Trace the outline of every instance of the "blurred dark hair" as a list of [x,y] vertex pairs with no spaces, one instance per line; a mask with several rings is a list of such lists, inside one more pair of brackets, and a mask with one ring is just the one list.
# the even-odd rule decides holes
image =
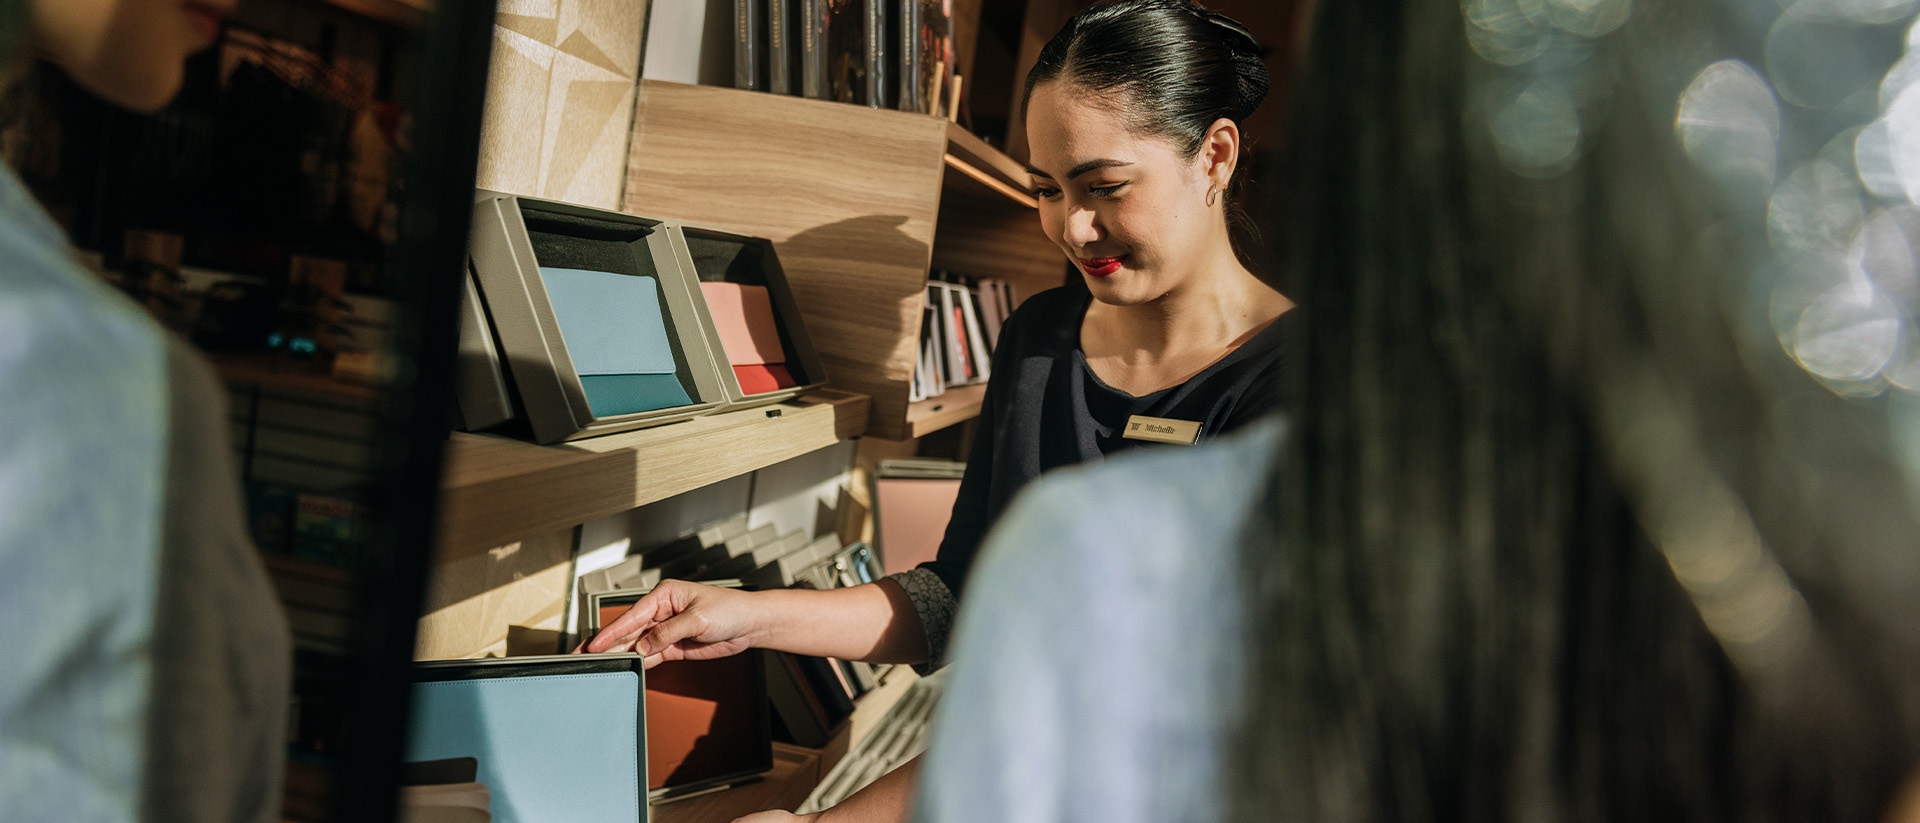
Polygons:
[[1718,216],[1711,192],[1675,150],[1673,101],[1686,81],[1677,32],[1712,31],[1712,4],[1635,0],[1630,20],[1583,60],[1613,85],[1583,116],[1579,159],[1554,171],[1519,168],[1490,134],[1483,90],[1501,70],[1470,51],[1461,2],[1348,0],[1322,3],[1293,117],[1282,204],[1290,293],[1309,309],[1300,408],[1241,547],[1252,648],[1245,714],[1227,753],[1223,786],[1238,821],[1878,820],[1916,756],[1915,536],[1920,530],[1881,429],[1736,326],[1747,299],[1742,249],[1711,230]]
[[[1261,47],[1249,30],[1235,20],[1186,0],[1109,0],[1080,11],[1044,46],[1026,79],[1022,112],[1039,84],[1059,80],[1096,95],[1124,115],[1137,133],[1170,139],[1184,158],[1197,156],[1213,123],[1224,118],[1242,125],[1267,96],[1270,82]],[[1246,262],[1258,240],[1258,232],[1241,203],[1240,190],[1249,173],[1243,162],[1223,195],[1235,252]],[[1249,142],[1243,126],[1242,154]]]

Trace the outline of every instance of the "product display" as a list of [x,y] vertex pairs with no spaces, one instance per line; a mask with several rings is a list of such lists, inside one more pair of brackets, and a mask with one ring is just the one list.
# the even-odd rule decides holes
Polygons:
[[719,375],[732,408],[782,400],[825,383],[825,370],[814,350],[804,322],[772,243],[764,239],[675,223],[669,225],[668,236],[698,278],[710,330],[708,348],[716,354]]
[[[469,424],[523,425],[537,442],[549,443],[677,421],[715,410],[728,399],[728,389],[717,371],[695,278],[661,220],[486,192],[479,193],[470,241],[474,327],[484,315],[486,333],[462,341],[462,369],[458,372],[461,419]],[[506,392],[512,404],[509,421],[499,421],[499,397]]]

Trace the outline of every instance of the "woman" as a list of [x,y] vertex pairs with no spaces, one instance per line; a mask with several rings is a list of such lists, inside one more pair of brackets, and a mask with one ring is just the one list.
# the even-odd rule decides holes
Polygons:
[[[1248,271],[1248,226],[1237,196],[1244,139],[1239,126],[1267,95],[1268,78],[1257,43],[1240,24],[1185,0],[1118,0],[1078,14],[1046,45],[1027,80],[1025,114],[1042,229],[1081,273],[1085,288],[1061,288],[1031,297],[1002,330],[965,477],[936,561],[876,584],[832,591],[740,592],[675,581],[664,583],[585,645],[591,653],[636,649],[652,662],[728,655],[751,647],[878,662],[941,665],[956,603],[982,537],[1019,488],[1051,469],[1088,462],[1153,441],[1136,439],[1142,420],[1181,431],[1189,443],[1233,430],[1283,405],[1281,374],[1296,340],[1293,303]],[[906,780],[902,774],[873,791],[897,791]]]
[[[0,448],[0,624],[9,628],[0,666],[0,810],[18,820],[277,820],[289,684],[290,641],[281,611],[246,534],[230,452],[223,389],[202,360],[125,298],[74,263],[72,248],[9,168],[0,170]],[[49,60],[95,94],[135,111],[157,111],[180,89],[186,56],[212,43],[228,5],[195,0],[0,0],[0,42],[9,76],[16,79],[36,57]]]
[[1094,460],[1148,442],[1129,435],[1129,422],[1148,417],[1174,421],[1202,439],[1237,428],[1281,405],[1281,371],[1294,341],[1292,302],[1250,273],[1242,259],[1244,219],[1235,195],[1243,143],[1238,125],[1266,96],[1267,76],[1251,36],[1235,22],[1182,0],[1121,0],[1081,13],[1049,43],[1027,82],[1027,125],[1043,229],[1082,273],[1086,289],[1061,288],[1026,301],[1004,327],[965,477],[937,562],[873,585],[833,591],[738,592],[669,580],[585,646],[592,653],[636,649],[656,661],[721,656],[753,647],[877,662],[939,664],[961,585],[984,532],[1020,487],[1050,469]]
[[[1810,349],[1783,350],[1769,328],[1753,336],[1747,302],[1771,269],[1750,259],[1770,225],[1748,205],[1718,209],[1709,180],[1686,167],[1674,129],[1786,120],[1763,87],[1705,70],[1715,41],[1736,31],[1704,4],[1657,0],[1612,4],[1352,0],[1322,4],[1290,145],[1296,163],[1284,210],[1310,316],[1298,415],[1201,449],[1128,458],[1043,480],[1010,510],[978,567],[919,793],[919,821],[1154,821],[1887,820],[1920,758],[1920,580],[1912,536],[1920,532],[1886,414],[1813,381]],[[1695,153],[1695,163],[1773,172],[1775,145],[1753,154]],[[1682,90],[1715,96],[1710,105],[1681,108]],[[1836,100],[1799,102],[1816,121]],[[1097,557],[1105,574],[1071,575]]]

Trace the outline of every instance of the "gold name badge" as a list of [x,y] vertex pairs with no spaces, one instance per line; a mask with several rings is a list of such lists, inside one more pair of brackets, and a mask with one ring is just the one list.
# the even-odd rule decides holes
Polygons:
[[1200,422],[1150,417],[1136,415],[1130,417],[1127,423],[1123,438],[1181,445],[1191,445],[1197,442],[1200,432]]

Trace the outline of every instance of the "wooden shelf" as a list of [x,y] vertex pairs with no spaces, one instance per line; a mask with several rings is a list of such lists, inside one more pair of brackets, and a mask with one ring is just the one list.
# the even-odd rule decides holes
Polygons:
[[[931,116],[770,94],[648,80],[639,85],[623,209],[629,213],[689,221],[772,239],[834,388],[872,396],[871,436],[895,440],[913,437],[915,414],[909,401],[927,274],[933,268],[1011,281],[1017,300],[1063,282],[1065,257],[1041,232],[1024,167],[963,129]],[[942,416],[940,426],[965,418]]]
[[975,418],[980,412],[985,389],[984,384],[951,388],[941,395],[912,403],[907,414],[908,438],[919,438],[953,425]]
[[825,448],[866,432],[869,397],[826,389],[786,403],[707,416],[668,425],[583,440],[557,446],[543,446],[496,436],[455,433],[448,443],[441,512],[440,563],[471,555],[494,547],[613,515]]

